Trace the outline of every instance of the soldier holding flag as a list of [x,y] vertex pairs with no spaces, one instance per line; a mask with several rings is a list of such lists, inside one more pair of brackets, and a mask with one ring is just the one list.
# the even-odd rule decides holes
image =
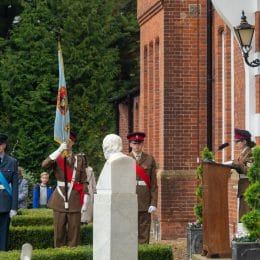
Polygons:
[[59,148],[51,154],[42,163],[42,167],[46,169],[53,169],[57,182],[57,186],[53,193],[53,194],[48,203],[48,207],[52,209],[54,214],[54,247],[68,246],[73,247],[80,244],[80,226],[81,212],[86,211],[88,202],[87,185],[85,170],[88,166],[86,157],[82,154],[76,155],[72,153],[72,148],[76,141],[76,134],[72,131],[70,131],[70,123],[67,92],[64,73],[62,56],[60,44],[58,46],[59,68],[59,87],[57,101],[56,115],[54,129],[54,140],[60,144]]
[[[85,168],[87,168],[87,161],[85,156],[81,154],[77,155],[73,154],[72,147],[76,141],[76,135],[71,131],[70,137],[67,143],[62,143],[56,151],[55,151],[47,158],[42,162],[42,167],[46,169],[53,169],[57,182],[57,186],[53,194],[48,203],[49,208],[53,209],[54,217],[54,247],[68,246],[73,247],[80,244],[80,230],[81,212],[86,211],[87,209],[88,198],[87,191],[87,181],[85,172]],[[63,158],[63,154],[66,149],[67,153],[67,156]],[[67,178],[67,184],[65,181],[65,175]],[[66,188],[66,183],[67,185],[67,191]]]

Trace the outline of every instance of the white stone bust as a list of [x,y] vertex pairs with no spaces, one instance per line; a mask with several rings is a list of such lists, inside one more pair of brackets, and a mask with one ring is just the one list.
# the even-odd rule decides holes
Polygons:
[[104,193],[135,193],[136,182],[135,171],[135,163],[134,159],[122,153],[122,140],[120,136],[113,134],[109,134],[104,138],[102,148],[103,146],[103,151],[105,159],[107,160],[103,168],[97,183],[97,194]]
[[121,137],[115,134],[109,134],[104,138],[102,147],[103,149],[104,156],[106,160],[110,160],[110,161],[125,155],[121,152],[122,150],[122,141]]

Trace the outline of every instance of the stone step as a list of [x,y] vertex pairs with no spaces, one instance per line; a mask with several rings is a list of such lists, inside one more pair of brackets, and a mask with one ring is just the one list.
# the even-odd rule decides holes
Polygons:
[[[208,258],[199,254],[193,254],[192,256],[192,260],[205,260],[212,259],[214,258]],[[214,259],[220,260],[231,260],[231,258],[216,258]]]

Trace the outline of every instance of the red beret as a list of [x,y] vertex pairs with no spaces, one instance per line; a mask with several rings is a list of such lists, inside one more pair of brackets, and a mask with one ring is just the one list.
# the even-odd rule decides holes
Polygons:
[[129,133],[127,136],[127,138],[130,142],[135,143],[140,143],[144,141],[145,136],[146,136],[144,132],[132,132],[134,133]]
[[235,141],[246,140],[250,140],[251,136],[250,132],[246,131],[248,130],[235,129]]

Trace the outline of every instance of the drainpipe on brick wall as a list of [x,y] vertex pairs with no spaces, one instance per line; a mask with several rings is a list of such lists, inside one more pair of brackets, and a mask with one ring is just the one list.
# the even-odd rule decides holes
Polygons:
[[133,130],[133,97],[129,95],[127,98],[128,110],[128,133],[132,132]]
[[119,111],[119,106],[118,102],[114,102],[113,104],[115,113],[116,127],[116,134],[119,135],[119,125],[120,121],[119,123],[120,118]]
[[207,146],[211,151],[212,149],[212,5],[211,0],[207,0]]

